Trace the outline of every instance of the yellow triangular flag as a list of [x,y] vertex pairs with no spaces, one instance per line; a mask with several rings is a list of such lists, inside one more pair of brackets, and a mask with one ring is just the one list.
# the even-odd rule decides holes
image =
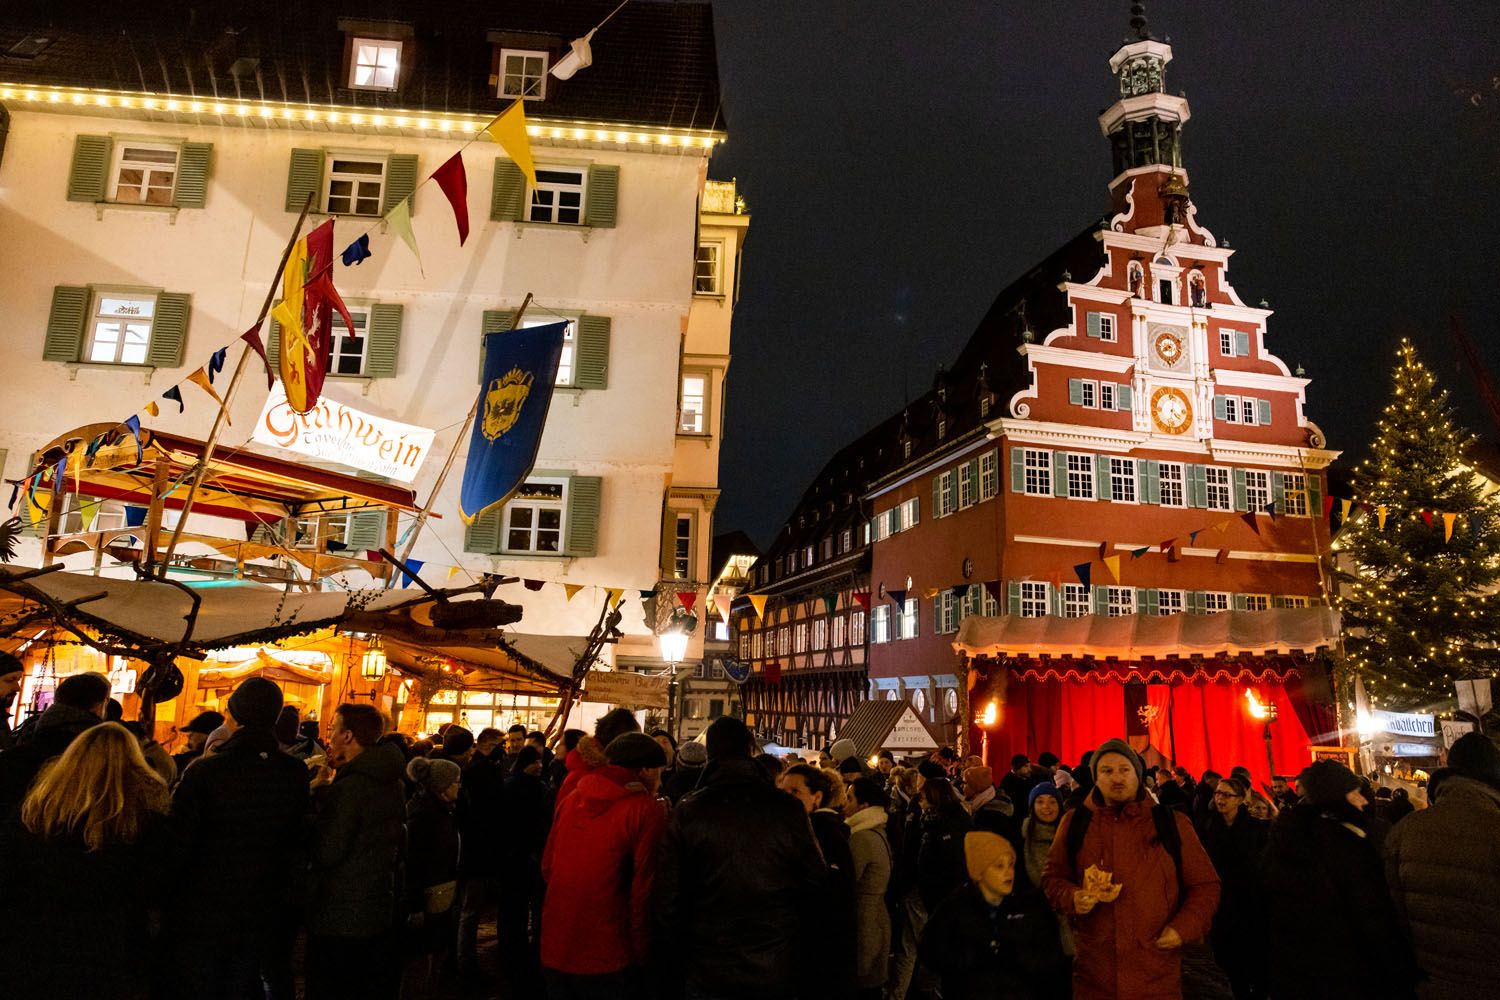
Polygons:
[[[224,407],[224,400],[213,387],[204,368],[200,368],[188,375],[187,379],[197,385],[216,400],[220,406]],[[228,414],[226,409],[226,420],[228,423]]]
[[1340,500],[1341,508],[1341,517],[1343,521],[1347,521],[1350,515],[1354,501],[1347,499]]
[[447,579],[450,580],[457,575],[461,568],[457,566],[452,566],[448,568]]
[[149,402],[144,412],[151,417],[155,417],[159,416],[159,405],[154,401]]
[[92,502],[84,505],[80,512],[81,518],[81,530],[87,532],[92,530],[102,502]]
[[1443,521],[1445,533],[1445,543],[1451,541],[1455,522],[1457,517],[1457,513],[1448,513],[1446,512],[1441,514]]
[[1383,532],[1388,514],[1388,508],[1384,505],[1378,505],[1376,509],[1377,515],[1378,529]]
[[606,595],[608,604],[612,607],[617,607],[621,602],[623,598],[623,588],[606,588]]
[[1120,565],[1122,556],[1117,555],[1105,557],[1102,561],[1109,572],[1114,582],[1118,584],[1120,581]]
[[941,592],[941,588],[927,588],[923,591],[925,599],[933,599]]
[[537,183],[535,169],[527,129],[523,100],[517,99],[513,104],[486,127],[485,132],[504,149],[526,178],[534,190]]
[[1232,519],[1227,519],[1212,526],[1214,531],[1221,533],[1225,533]]
[[747,595],[750,602],[759,620],[764,618],[764,612],[767,601],[767,595]]
[[406,244],[417,260],[419,267],[419,271],[425,277],[420,256],[411,221],[411,195],[407,196],[386,215],[385,219],[390,229]]
[[570,601],[575,597],[577,593],[583,589],[583,585],[569,584],[562,584],[568,601]]

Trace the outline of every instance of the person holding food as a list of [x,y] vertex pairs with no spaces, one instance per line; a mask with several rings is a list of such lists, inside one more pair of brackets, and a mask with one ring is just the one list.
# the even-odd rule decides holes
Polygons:
[[1164,1000],[1181,997],[1181,946],[1206,935],[1219,900],[1219,879],[1188,818],[1156,802],[1144,789],[1144,762],[1124,740],[1112,739],[1098,747],[1091,759],[1095,783],[1083,805],[1063,817],[1043,872],[1043,889],[1052,906],[1072,921],[1077,951],[1073,973],[1075,1000]]

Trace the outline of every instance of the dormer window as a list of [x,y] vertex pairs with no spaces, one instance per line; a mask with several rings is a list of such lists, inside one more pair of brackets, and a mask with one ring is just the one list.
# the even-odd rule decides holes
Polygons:
[[402,41],[356,37],[351,40],[352,55],[349,78],[349,87],[356,90],[391,91],[397,89],[401,62]]
[[503,98],[541,100],[546,98],[546,85],[549,57],[546,51],[505,48],[501,50],[498,97]]

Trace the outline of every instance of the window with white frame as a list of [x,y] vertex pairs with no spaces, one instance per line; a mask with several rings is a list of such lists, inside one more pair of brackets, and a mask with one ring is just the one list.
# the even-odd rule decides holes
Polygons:
[[1023,581],[1020,585],[1020,611],[1021,617],[1041,617],[1047,614],[1049,607],[1048,583],[1042,582]]
[[1095,499],[1095,477],[1093,456],[1086,454],[1069,453],[1066,457],[1069,498],[1091,500]]
[[1107,605],[1109,617],[1118,617],[1134,614],[1136,609],[1136,592],[1134,587],[1107,587]]
[[1284,510],[1279,512],[1285,514],[1293,516],[1308,516],[1308,505],[1306,477],[1303,473],[1285,473],[1284,478]]
[[776,647],[778,656],[786,656],[790,654],[791,640],[791,630],[789,625],[783,625],[776,630]]
[[908,530],[919,523],[919,498],[912,498],[903,502],[899,508],[899,521],[895,530],[901,531]]
[[1096,408],[1098,404],[1097,400],[1098,386],[1098,382],[1091,380],[1081,380],[1081,405],[1087,408]]
[[937,508],[934,512],[934,517],[943,517],[954,513],[954,507],[950,499],[950,491],[953,487],[953,480],[957,474],[954,470],[939,474],[936,478],[934,497]]
[[987,500],[997,495],[998,490],[997,457],[998,453],[993,450],[980,456],[979,462],[980,474],[980,500]]
[[870,613],[871,643],[886,643],[891,641],[891,609],[888,604],[883,603],[874,607]]
[[826,650],[828,643],[828,619],[819,616],[812,624],[812,649],[817,651]]
[[536,185],[532,190],[527,219],[531,222],[576,225],[582,224],[586,183],[586,170],[572,169],[555,166],[539,166],[536,170]]
[[840,553],[846,553],[852,550],[852,544],[853,534],[852,529],[845,529],[841,532],[840,539]]
[[1029,495],[1050,496],[1052,492],[1051,483],[1051,453],[1046,450],[1024,449],[1024,492]]
[[156,295],[98,290],[93,294],[93,311],[89,325],[88,344],[83,356],[89,363],[140,365],[147,363],[156,302]]
[[1158,615],[1165,616],[1182,613],[1185,609],[1184,592],[1180,590],[1170,590],[1164,589],[1158,591]]
[[990,592],[988,588],[978,584],[970,586],[964,593],[960,613],[961,618],[976,615],[987,617],[995,617],[999,615],[999,602]]
[[1240,398],[1236,396],[1221,396],[1222,404],[1222,419],[1228,423],[1240,423],[1240,407],[1239,409]]
[[1252,426],[1258,424],[1257,413],[1257,400],[1243,396],[1240,401],[1241,413],[1241,423]]
[[701,371],[689,371],[683,373],[681,385],[681,405],[678,432],[686,434],[702,434],[706,432],[706,406],[710,373]]
[[691,513],[678,513],[675,518],[673,561],[674,580],[692,580],[693,530],[693,517]]
[[918,601],[914,598],[908,598],[904,603],[898,619],[897,627],[898,631],[897,639],[909,639],[918,637]]
[[723,248],[723,241],[703,241],[698,244],[695,268],[695,294],[708,295],[721,295],[721,260]]
[[809,623],[804,621],[796,624],[793,631],[793,652],[799,654],[807,652],[808,648],[809,630]]
[[520,328],[528,328],[551,325],[565,319],[567,324],[564,331],[564,340],[559,362],[555,387],[573,387],[576,371],[575,359],[576,353],[578,319],[569,317],[565,318],[554,314],[550,316],[542,315],[524,316],[520,324]]
[[1246,610],[1251,611],[1265,611],[1270,609],[1270,600],[1269,595],[1257,594],[1245,594],[1243,598]]
[[940,440],[946,437],[947,423],[946,418],[941,417],[937,420],[936,427],[936,431],[937,435]]
[[351,60],[348,86],[353,89],[362,90],[391,91],[397,89],[402,49],[402,41],[356,37],[351,40]]
[[340,317],[333,318],[332,349],[328,373],[335,375],[359,376],[364,374],[368,347],[369,307],[350,304],[348,310],[356,336],[352,336]]
[[1205,479],[1207,495],[1207,508],[1214,510],[1228,511],[1233,509],[1232,500],[1232,491],[1230,483],[1230,471],[1226,468],[1209,466],[1205,468]]
[[1137,500],[1136,487],[1136,468],[1134,459],[1111,457],[1110,462],[1110,479],[1111,501],[1133,503]]
[[333,153],[328,156],[326,163],[325,207],[328,214],[379,217],[381,213],[387,160],[383,157],[363,157]]
[[847,640],[847,616],[839,615],[832,618],[831,643],[833,649],[845,647]]
[[1099,408],[1103,410],[1116,410],[1116,401],[1115,397],[1116,389],[1116,384],[1105,382],[1101,382],[1099,388]]
[[802,549],[802,564],[804,568],[814,565],[814,545],[808,545]]
[[1100,339],[1104,341],[1112,342],[1116,340],[1115,326],[1115,316],[1107,314],[1099,314],[1098,318]]
[[957,471],[958,477],[958,506],[961,510],[973,505],[976,501],[974,475],[974,468],[971,464],[966,462],[958,467]]
[[857,609],[849,614],[849,644],[855,647],[864,646],[866,639],[866,613]]
[[180,150],[178,146],[130,142],[118,142],[115,148],[115,159],[108,195],[109,200],[118,203],[168,206],[172,204]]
[[1226,356],[1234,356],[1235,352],[1235,343],[1234,332],[1231,330],[1221,330],[1219,334],[1219,347],[1221,355]]
[[1271,501],[1271,495],[1269,474],[1264,471],[1247,470],[1245,474],[1246,490],[1246,505],[1249,510],[1255,512],[1264,511]]
[[990,413],[991,401],[988,394],[980,399],[980,413],[981,419],[986,419]]
[[1176,507],[1183,507],[1185,503],[1184,468],[1182,464],[1164,462],[1159,465],[1160,502],[1163,506]]
[[512,49],[502,49],[500,57],[500,76],[498,97],[504,98],[545,99],[548,55],[543,51]]
[[[714,622],[713,628],[714,634],[714,640],[718,642],[727,642],[729,639],[729,625],[721,619]],[[716,671],[723,668],[715,667]]]
[[832,559],[834,555],[834,540],[831,535],[824,538],[820,543],[820,557],[824,562]]
[[1210,614],[1228,611],[1230,604],[1230,595],[1226,592],[1204,592],[1202,604],[1205,613]]
[[1310,600],[1307,596],[1291,595],[1286,595],[1279,598],[1281,606],[1288,608],[1306,608],[1310,606]]
[[1064,583],[1062,587],[1062,613],[1064,618],[1080,618],[1092,613],[1089,588],[1079,584]]
[[566,501],[566,480],[539,479],[526,481],[505,507],[505,528],[504,551],[519,553],[559,553],[563,547],[563,526]]
[[751,638],[751,658],[756,659],[764,659],[764,632],[756,631]]
[[935,609],[935,626],[937,634],[949,634],[957,631],[960,619],[959,602],[951,590],[946,590],[939,593],[934,601]]

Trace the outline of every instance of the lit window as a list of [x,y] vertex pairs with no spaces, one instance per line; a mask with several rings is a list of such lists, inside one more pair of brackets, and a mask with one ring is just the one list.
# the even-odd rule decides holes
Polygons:
[[501,53],[499,97],[506,98],[545,99],[545,94],[548,55],[541,51],[503,49]]
[[[564,333],[564,340],[559,362],[555,386],[566,387],[573,386],[576,373],[575,361],[577,340],[576,334],[578,323],[576,319],[569,318]],[[525,316],[520,323],[521,329],[555,324],[562,317],[554,316]]]
[[565,482],[557,480],[535,480],[524,483],[506,507],[504,552],[517,552],[558,553],[563,550],[563,516],[565,501]]
[[381,210],[386,162],[385,158],[371,159],[329,155],[325,201],[327,213],[337,215],[380,216]]
[[1052,495],[1051,480],[1051,453],[1043,450],[1028,449],[1024,450],[1024,492],[1029,495],[1048,496]]
[[755,632],[751,638],[750,655],[752,659],[764,659],[764,632]]
[[695,270],[695,294],[716,295],[721,294],[720,269],[722,242],[700,242],[697,251]]
[[919,500],[914,497],[903,502],[899,507],[900,517],[899,527],[895,530],[907,530],[919,524]]
[[1095,487],[1094,464],[1092,455],[1071,453],[1066,456],[1068,479],[1068,494],[1069,498],[1091,500],[1095,498]]
[[1179,463],[1161,463],[1159,467],[1160,501],[1163,506],[1178,507],[1184,506],[1184,466]]
[[396,89],[402,48],[400,41],[354,38],[352,42],[353,58],[348,86],[355,89],[390,91]]
[[843,648],[847,643],[847,633],[848,621],[846,617],[841,615],[833,618],[832,623],[832,637],[831,642],[833,648]]
[[[714,641],[719,642],[729,642],[729,625],[721,619],[714,623]],[[713,668],[716,673],[722,670],[722,667],[717,665]]]
[[958,504],[960,510],[973,505],[976,501],[975,494],[974,467],[967,462],[957,468],[958,480]]
[[990,411],[991,401],[988,394],[980,399],[980,413],[981,419],[986,419]]
[[821,554],[822,560],[827,561],[832,559],[834,555],[834,541],[831,535],[823,539],[820,544]]
[[708,377],[706,373],[698,372],[692,372],[683,374],[681,412],[678,433],[700,434],[705,432],[705,412]]
[[1111,499],[1116,502],[1136,503],[1136,469],[1134,460],[1127,458],[1110,458],[1110,475]]
[[351,305],[347,307],[357,337],[351,337],[350,332],[339,317],[334,317],[332,335],[333,345],[329,369],[331,374],[355,376],[364,375],[368,342],[369,308]]
[[807,652],[808,648],[809,628],[806,621],[795,624],[793,635],[793,652],[799,654]]
[[954,509],[950,497],[950,491],[953,487],[955,472],[949,471],[939,475],[936,480],[934,493],[936,506],[933,517],[944,517],[953,513]]
[[1158,615],[1165,616],[1182,613],[1184,609],[1184,592],[1180,590],[1159,590],[1158,595]]
[[1282,606],[1288,608],[1306,608],[1310,606],[1310,601],[1308,597],[1288,595],[1278,598]]
[[1208,509],[1227,511],[1233,509],[1229,470],[1221,467],[1206,467],[1205,476],[1207,503]]
[[1306,476],[1300,473],[1287,473],[1284,477],[1284,508],[1280,513],[1296,516],[1307,516],[1308,510]]
[[1204,612],[1208,614],[1223,612],[1229,610],[1229,594],[1224,592],[1207,592],[1202,595]]
[[1118,617],[1134,614],[1136,609],[1135,602],[1136,590],[1132,587],[1107,587],[1108,617]]
[[118,203],[168,206],[172,204],[180,148],[174,146],[121,143],[117,146],[116,159],[109,196],[110,200]]
[[1022,617],[1041,617],[1047,614],[1048,606],[1048,587],[1047,583],[1030,582],[1021,582],[1020,589],[1020,613]]
[[841,552],[846,553],[852,550],[852,542],[853,534],[851,529],[844,529],[841,533],[840,540]]
[[998,478],[997,461],[998,453],[993,450],[982,455],[979,460],[980,466],[980,500],[986,500],[998,495]]
[[1265,611],[1270,609],[1270,600],[1268,595],[1262,595],[1248,594],[1243,596],[1245,610],[1252,611]]
[[142,296],[125,293],[99,292],[94,295],[94,309],[90,323],[89,340],[84,357],[89,363],[142,365],[147,361],[156,302],[155,296]]
[[552,167],[539,167],[536,172],[537,183],[532,192],[528,216],[529,222],[580,225],[583,221],[583,210],[586,179],[585,171]]
[[1248,510],[1254,512],[1264,511],[1271,501],[1270,480],[1268,472],[1251,470],[1245,472],[1246,490],[1246,505]]
[[886,643],[891,641],[890,621],[891,609],[887,604],[883,603],[873,608],[870,614],[871,622],[871,643]]
[[812,649],[818,651],[827,649],[828,631],[828,619],[820,617],[813,622],[812,635]]
[[1063,618],[1078,618],[1091,614],[1090,595],[1088,588],[1080,584],[1062,584],[1063,606]]
[[779,656],[786,656],[790,654],[791,640],[791,630],[790,626],[783,626],[778,629],[776,634],[777,652]]
[[692,540],[693,518],[691,514],[678,513],[675,520],[673,567],[674,578],[678,580],[692,580]]
[[918,634],[917,617],[918,612],[917,607],[918,601],[914,598],[908,598],[904,604],[898,619],[898,633],[897,638],[902,639],[916,638]]
[[857,647],[865,645],[866,621],[866,614],[862,611],[853,611],[849,617],[850,645]]

